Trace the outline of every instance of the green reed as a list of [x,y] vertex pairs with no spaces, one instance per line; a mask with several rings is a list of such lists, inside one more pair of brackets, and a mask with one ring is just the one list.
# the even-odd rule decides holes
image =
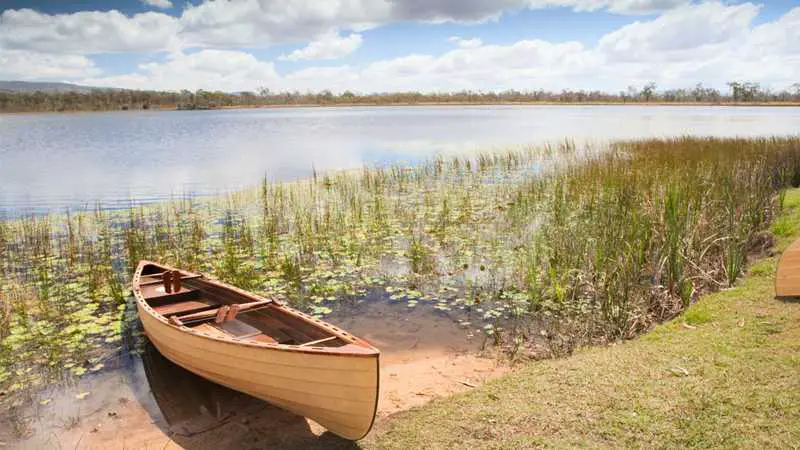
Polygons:
[[[672,316],[684,308],[702,291],[734,283],[745,265],[752,237],[766,226],[777,207],[776,194],[787,186],[787,173],[796,174],[800,166],[796,162],[800,142],[796,139],[719,140],[682,138],[670,140],[618,143],[608,150],[574,163],[553,175],[549,199],[551,205],[544,215],[543,233],[551,255],[537,266],[536,272],[549,271],[553,274],[543,280],[551,286],[544,296],[555,306],[550,308],[560,321],[568,321],[576,313],[594,324],[594,338],[631,337],[652,323]],[[565,297],[572,307],[564,307]],[[535,304],[542,304],[540,293]]]
[[133,308],[126,289],[138,260],[151,259],[208,274],[260,294],[277,296],[319,317],[334,310],[341,299],[363,297],[369,290],[383,289],[392,300],[413,309],[423,302],[517,353],[527,345],[543,340],[551,356],[569,353],[575,345],[635,336],[657,321],[675,316],[704,291],[734,284],[745,269],[759,236],[780,206],[781,192],[800,181],[800,139],[677,139],[618,142],[604,147],[579,147],[568,141],[559,147],[526,148],[464,156],[438,157],[409,166],[399,165],[315,174],[310,179],[284,183],[262,182],[258,187],[212,199],[177,199],[153,205],[133,205],[125,211],[92,210],[0,221],[0,390],[15,392],[55,379],[71,378],[101,367],[105,357],[119,347]]

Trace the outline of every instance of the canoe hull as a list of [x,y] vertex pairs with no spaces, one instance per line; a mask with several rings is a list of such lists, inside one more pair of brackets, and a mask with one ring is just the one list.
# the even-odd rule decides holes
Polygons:
[[378,356],[351,358],[339,355],[308,355],[301,352],[288,352],[277,349],[246,347],[215,341],[176,330],[140,312],[140,316],[147,335],[159,352],[176,364],[207,379],[230,388],[243,392],[300,415],[310,418],[334,433],[348,439],[360,439],[370,430],[374,416],[378,386]]
[[[144,300],[135,288],[139,316],[148,337],[161,354],[176,364],[209,380],[266,401],[274,405],[311,419],[341,437],[354,440],[364,437],[371,428],[377,407],[379,383],[379,353],[364,351],[363,347],[350,345],[328,352],[320,348],[299,348],[295,346],[250,344],[235,339],[222,340],[173,325],[160,316],[152,313],[152,309],[143,305]],[[348,354],[346,350],[351,348],[354,354]]]

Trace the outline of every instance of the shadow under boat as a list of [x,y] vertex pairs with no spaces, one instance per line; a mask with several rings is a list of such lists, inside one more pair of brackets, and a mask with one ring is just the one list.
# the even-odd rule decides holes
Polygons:
[[315,434],[306,419],[248,395],[211,382],[173,363],[161,354],[149,341],[142,352],[143,368],[158,411],[148,411],[156,424],[179,445],[186,449],[265,448],[299,449],[316,448],[357,448],[355,444],[326,431],[319,435]]
[[[238,448],[327,449],[357,449],[356,443],[341,438],[329,432],[316,435],[306,419],[256,398],[209,381],[173,363],[161,354],[151,343],[147,342],[141,355],[143,370],[147,383],[140,379],[132,382],[140,388],[137,396],[155,423],[178,444],[189,450]],[[470,313],[458,310],[443,312],[424,302],[412,309],[403,301],[394,301],[385,293],[376,291],[357,301],[344,300],[328,320],[336,325],[352,331],[379,346],[384,353],[384,363],[399,362],[412,359],[411,353],[437,350],[449,354],[467,353],[478,350],[483,344],[483,336],[470,339],[467,330],[459,324],[459,320],[474,320]]]

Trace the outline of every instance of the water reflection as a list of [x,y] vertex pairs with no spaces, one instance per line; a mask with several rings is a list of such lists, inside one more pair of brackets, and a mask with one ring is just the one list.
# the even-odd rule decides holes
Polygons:
[[481,323],[480,312],[455,309],[444,311],[436,309],[433,302],[421,301],[411,308],[405,299],[391,300],[387,294],[378,291],[364,298],[338,300],[333,313],[325,318],[326,320],[365,339],[381,350],[381,362],[383,366],[436,355],[455,354],[476,352],[481,348],[485,340],[483,333],[472,326],[465,326],[460,324]]
[[91,205],[96,201],[124,207],[132,199],[147,201],[188,194],[213,194],[253,184],[266,174],[273,179],[291,179],[309,174],[313,164],[318,170],[357,167],[366,162],[413,161],[437,153],[462,152],[480,148],[559,141],[567,137],[579,141],[681,135],[746,136],[796,133],[800,126],[799,108],[644,107],[626,106],[507,106],[503,107],[445,107],[319,108],[207,111],[0,115],[0,212],[37,211]]

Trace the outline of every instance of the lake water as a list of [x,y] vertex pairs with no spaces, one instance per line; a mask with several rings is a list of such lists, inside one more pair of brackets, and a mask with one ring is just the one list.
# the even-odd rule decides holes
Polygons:
[[314,166],[317,170],[359,167],[365,164],[382,164],[394,161],[414,161],[439,153],[464,152],[501,147],[562,141],[567,137],[577,142],[660,136],[764,136],[800,133],[800,108],[778,107],[584,106],[437,106],[423,107],[306,108],[204,111],[174,111],[0,115],[0,216],[90,206],[98,202],[110,207],[126,206],[132,201],[153,201],[174,196],[215,194],[255,184],[264,176],[281,181],[308,176]]

